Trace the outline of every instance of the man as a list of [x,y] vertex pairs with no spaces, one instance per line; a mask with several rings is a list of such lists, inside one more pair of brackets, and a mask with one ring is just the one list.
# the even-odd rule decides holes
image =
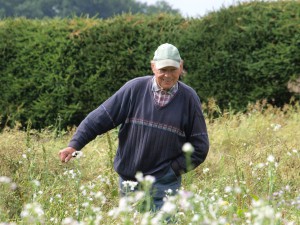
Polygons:
[[[167,43],[159,46],[155,52],[151,65],[154,76],[139,77],[129,81],[112,96],[91,113],[82,121],[67,148],[60,151],[59,155],[62,162],[68,162],[72,157],[72,153],[81,149],[98,135],[102,134],[120,125],[118,147],[114,163],[114,167],[120,178],[120,188],[122,193],[122,181],[135,181],[136,172],[141,172],[145,175],[151,175],[155,177],[155,181],[153,185],[153,198],[156,211],[162,207],[165,192],[171,189],[175,194],[181,185],[181,174],[187,172],[187,168],[195,168],[205,160],[209,147],[209,143],[205,121],[202,113],[200,99],[192,88],[179,81],[179,78],[183,71],[183,61],[180,56],[178,49],[172,45]],[[194,149],[190,160],[192,165],[186,165],[186,161],[182,146],[187,142],[191,143]]]

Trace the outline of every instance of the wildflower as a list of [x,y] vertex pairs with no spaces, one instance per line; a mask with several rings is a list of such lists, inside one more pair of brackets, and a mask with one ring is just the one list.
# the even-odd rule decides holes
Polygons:
[[0,183],[10,183],[11,182],[11,178],[4,176],[0,176]]
[[298,153],[298,150],[297,149],[293,149],[292,152],[294,153]]
[[227,201],[225,201],[221,199],[218,201],[218,205],[223,206],[228,206],[229,204],[229,202]]
[[144,213],[144,214],[141,221],[141,225],[148,225],[149,223],[150,218],[150,214],[151,213],[148,212]]
[[241,188],[237,186],[238,187],[235,187],[234,191],[236,192],[234,193],[240,194],[241,192]]
[[161,211],[166,212],[164,213],[172,214],[176,212],[176,205],[168,201],[166,202],[165,202],[161,209]]
[[75,225],[79,224],[79,222],[70,217],[66,217],[68,218],[63,219],[61,224],[64,225],[74,225],[77,224]]
[[81,204],[83,205],[81,206],[85,207],[85,208],[89,206],[89,203],[88,202],[85,202]]
[[268,162],[274,162],[275,161],[275,157],[273,155],[269,155],[267,159]]
[[51,217],[50,220],[52,223],[53,224],[57,224],[58,223],[58,219],[53,217]]
[[145,192],[141,191],[138,191],[136,192],[134,197],[135,197],[134,201],[137,202],[144,198],[145,196]]
[[193,148],[192,144],[187,142],[187,143],[184,144],[182,148],[183,152],[188,153],[192,153],[194,150],[194,146]]
[[40,185],[40,182],[37,180],[32,180],[32,183],[37,187],[41,186]]
[[87,195],[87,192],[85,188],[83,191],[82,189],[82,195],[85,196]]
[[226,218],[225,218],[221,216],[219,219],[218,224],[227,224],[227,222]]
[[12,190],[16,190],[17,188],[17,184],[13,182],[12,184],[11,182],[10,189]]
[[124,188],[128,189],[126,188],[130,188],[131,191],[134,191],[136,186],[138,185],[138,182],[130,181],[123,181],[122,183],[124,187]]
[[75,157],[79,159],[79,158],[83,157],[83,152],[81,151],[76,151],[72,153],[72,157]]
[[164,192],[168,195],[172,195],[173,191],[172,189],[169,189]]
[[191,204],[190,200],[193,196],[193,193],[191,192],[180,190],[179,193],[180,198],[179,199],[180,203],[179,201],[182,210],[186,211],[191,210],[192,205]]
[[199,221],[200,217],[199,214],[195,214],[192,219],[192,222],[196,222]]
[[56,197],[58,198],[62,198],[61,194],[57,194]]
[[155,217],[151,219],[151,224],[156,225],[157,224],[161,224],[162,218],[163,218],[163,214],[162,213],[158,213]]
[[228,193],[230,193],[232,191],[232,187],[228,186],[225,187],[225,192]]
[[141,172],[137,172],[135,176],[135,179],[136,177],[137,181],[142,182],[144,180],[143,175],[143,173]]
[[150,175],[146,175],[148,176],[145,176],[145,182],[150,183],[148,184],[153,184],[155,181],[155,177]]
[[22,154],[22,156],[25,160],[27,157],[27,155],[26,154]]
[[101,199],[102,204],[104,204],[106,202],[106,198],[102,192],[100,191],[96,193],[95,196],[96,199]]
[[257,166],[257,168],[263,168],[265,166],[264,163],[259,163]]
[[278,131],[281,127],[281,125],[279,124],[271,124],[271,126],[273,129],[273,131]]
[[209,172],[209,168],[204,168],[203,171],[204,175],[205,174]]
[[32,223],[33,224],[38,224],[39,222],[43,223],[44,219],[44,212],[40,204],[35,202],[27,204],[26,204],[23,209],[21,213],[21,217],[28,222]]
[[133,210],[131,206],[130,207],[130,202],[132,199],[128,197],[124,197],[119,200],[119,206],[116,208],[114,208],[108,212],[108,215],[113,217],[114,218],[118,217],[119,214],[123,212],[128,213],[132,211]]
[[96,207],[92,206],[91,208],[94,213],[100,213],[101,212],[101,208],[100,207]]

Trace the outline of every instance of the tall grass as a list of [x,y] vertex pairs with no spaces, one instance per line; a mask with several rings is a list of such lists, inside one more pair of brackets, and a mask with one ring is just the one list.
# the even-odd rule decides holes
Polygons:
[[[59,163],[58,151],[66,146],[74,131],[74,128],[58,135],[56,130],[45,130],[38,132],[29,128],[23,131],[19,129],[3,131],[0,136],[0,224],[163,224],[167,223],[180,224],[300,224],[300,114],[300,104],[288,105],[280,109],[263,103],[249,106],[248,111],[244,113],[220,112],[213,103],[203,106],[206,113],[209,136],[211,145],[207,160],[195,170],[183,176],[183,187],[176,196],[168,196],[162,209],[155,213],[138,211],[137,206],[139,201],[145,197],[145,191],[141,190],[128,197],[120,198],[118,191],[118,177],[111,166],[117,143],[117,131],[113,130],[106,134],[98,137],[84,148],[82,157],[72,160],[66,164]],[[219,114],[217,119],[212,115]]]

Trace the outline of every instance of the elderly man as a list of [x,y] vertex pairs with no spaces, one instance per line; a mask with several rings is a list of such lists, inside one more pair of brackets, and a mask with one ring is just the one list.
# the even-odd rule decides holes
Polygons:
[[[183,61],[180,56],[178,49],[173,45],[166,43],[159,46],[155,52],[151,65],[154,76],[147,76],[139,77],[129,81],[107,100],[91,113],[82,121],[66,149],[60,150],[59,154],[61,162],[68,162],[72,157],[72,153],[81,149],[98,135],[102,134],[120,125],[118,147],[114,163],[114,168],[119,175],[121,194],[123,190],[123,181],[135,181],[136,172],[141,172],[145,175],[151,175],[155,177],[153,185],[153,193],[154,210],[159,210],[163,204],[163,199],[167,190],[172,190],[174,194],[181,187],[181,174],[188,172],[188,168],[194,169],[204,161],[208,153],[209,143],[205,121],[202,112],[200,99],[192,88],[181,82],[179,78],[183,71]],[[186,161],[182,146],[188,142],[195,148],[190,159],[192,165],[186,165]]]

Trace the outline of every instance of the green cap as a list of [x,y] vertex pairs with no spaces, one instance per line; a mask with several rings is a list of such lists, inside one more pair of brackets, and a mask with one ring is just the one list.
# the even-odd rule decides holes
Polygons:
[[181,59],[178,49],[173,45],[168,43],[166,43],[161,45],[160,45],[155,52],[154,55],[153,61],[155,62],[156,69],[159,69],[170,66],[173,67],[179,68]]

